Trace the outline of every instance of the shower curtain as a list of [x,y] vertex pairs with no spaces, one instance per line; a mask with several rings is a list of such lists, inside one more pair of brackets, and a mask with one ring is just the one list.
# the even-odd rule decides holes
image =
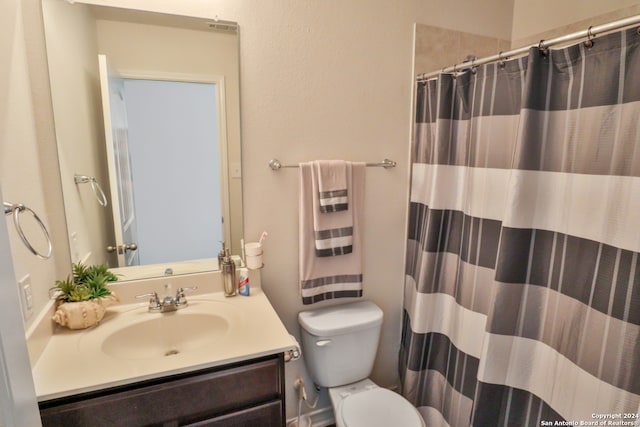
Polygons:
[[483,66],[455,77],[447,74],[418,85],[406,267],[404,315],[400,362],[403,395],[419,409],[429,426],[504,426],[591,425],[639,425],[640,401],[640,63],[640,34],[634,29],[598,37],[590,48],[583,43],[561,49],[543,50],[532,48],[528,57]]

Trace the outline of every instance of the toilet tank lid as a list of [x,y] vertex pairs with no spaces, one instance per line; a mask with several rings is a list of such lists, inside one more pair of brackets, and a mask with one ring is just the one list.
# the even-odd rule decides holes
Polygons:
[[301,327],[311,334],[317,336],[332,336],[345,334],[360,330],[376,327],[382,323],[383,313],[379,307],[371,302],[367,301],[345,304],[314,310],[299,312],[298,319]]

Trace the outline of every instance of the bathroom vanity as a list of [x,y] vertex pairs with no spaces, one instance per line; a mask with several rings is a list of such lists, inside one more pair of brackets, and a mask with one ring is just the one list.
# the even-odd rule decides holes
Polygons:
[[53,336],[33,370],[43,426],[119,426],[285,426],[284,354],[297,346],[261,290],[252,291],[252,296],[225,298],[221,292],[189,296],[189,306],[171,313],[149,313],[147,303],[125,304],[109,308],[107,315],[97,327],[80,331],[60,330]]
[[185,374],[159,378],[91,393],[82,394],[40,403],[43,427],[54,426],[66,427],[75,426],[112,426],[116,427],[158,425],[167,426],[251,426],[274,427],[284,426],[284,357],[280,354],[215,368],[205,369]]

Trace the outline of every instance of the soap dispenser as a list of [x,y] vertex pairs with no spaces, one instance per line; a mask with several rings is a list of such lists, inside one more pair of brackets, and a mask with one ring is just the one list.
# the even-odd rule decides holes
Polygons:
[[228,248],[222,258],[221,265],[222,277],[223,281],[224,293],[225,297],[231,297],[237,295],[237,287],[238,283],[236,279],[236,269],[234,261],[230,258]]

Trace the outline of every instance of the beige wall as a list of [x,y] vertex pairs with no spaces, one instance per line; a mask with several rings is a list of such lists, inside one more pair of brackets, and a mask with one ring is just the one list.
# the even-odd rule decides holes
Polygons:
[[585,30],[591,25],[597,25],[640,13],[640,4],[635,0],[565,0],[561,1],[553,0],[514,0],[513,15],[513,28],[511,36],[513,47],[517,47],[536,42],[542,39],[555,37],[571,32]]
[[[2,14],[0,21],[2,32],[0,39],[0,147],[0,183],[5,201],[24,204],[35,210],[49,229],[54,247],[54,254],[51,259],[42,260],[29,253],[18,236],[11,220],[7,217],[16,278],[15,283],[2,283],[2,286],[17,286],[17,280],[29,274],[31,278],[34,303],[34,314],[26,320],[25,325],[28,329],[48,300],[48,290],[57,278],[64,277],[68,272],[69,260],[66,239],[66,228],[61,194],[59,174],[44,50],[44,45],[39,10],[39,2],[25,0],[14,4],[11,14]],[[33,240],[38,240],[39,232],[26,213],[23,217],[24,228]]]
[[415,44],[414,75],[432,72],[455,64],[459,64],[470,55],[480,58],[492,55],[498,52],[510,50],[510,40],[486,36],[429,25],[416,24],[415,33]]
[[58,0],[43,0],[43,6],[46,29],[47,54],[51,81],[56,83],[51,85],[60,166],[72,262],[84,261],[101,265],[109,261],[105,248],[113,243],[113,229],[104,225],[112,224],[111,207],[104,208],[98,204],[89,184],[76,185],[74,181],[74,174],[94,176],[109,198],[109,184],[105,161],[105,151],[97,57],[98,53],[95,20],[88,7],[83,5],[74,6]]

